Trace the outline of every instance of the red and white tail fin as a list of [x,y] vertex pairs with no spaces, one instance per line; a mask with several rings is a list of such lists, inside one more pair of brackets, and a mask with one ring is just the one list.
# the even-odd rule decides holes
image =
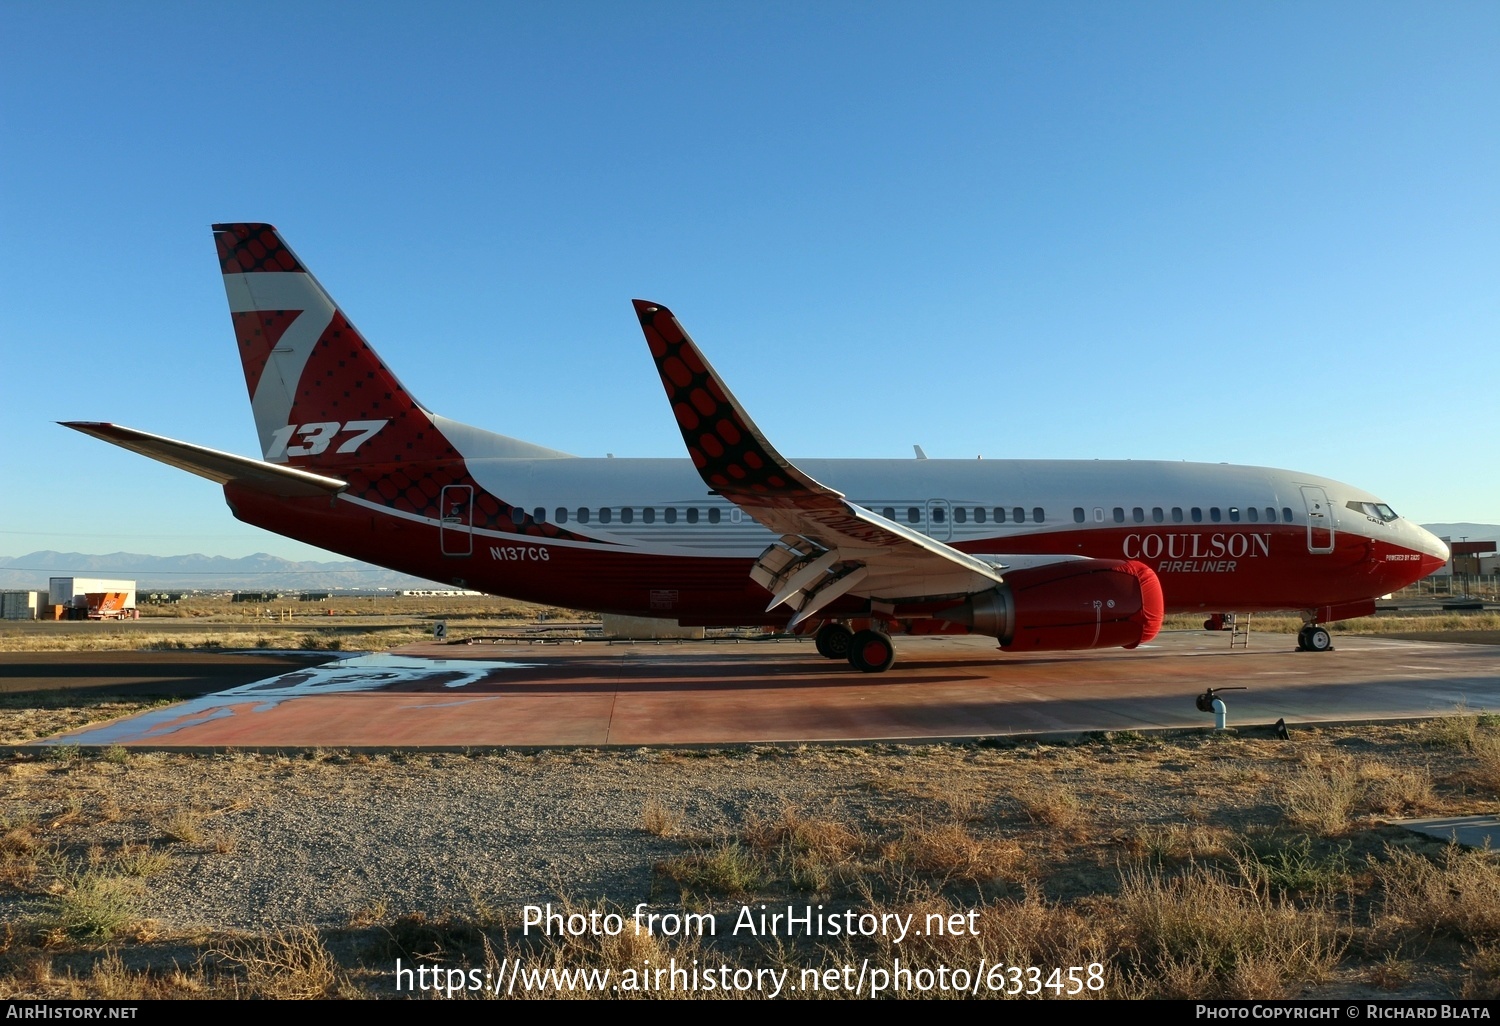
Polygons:
[[426,409],[418,405],[270,224],[235,223],[213,225],[225,286],[264,458],[270,462],[336,470],[341,467],[461,457]]

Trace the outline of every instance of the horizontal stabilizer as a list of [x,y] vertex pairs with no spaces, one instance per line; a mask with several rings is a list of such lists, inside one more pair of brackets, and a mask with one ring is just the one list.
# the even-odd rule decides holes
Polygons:
[[289,497],[338,494],[348,486],[345,481],[311,472],[232,454],[109,423],[97,422],[58,422],[65,426],[224,485],[233,483],[265,494]]

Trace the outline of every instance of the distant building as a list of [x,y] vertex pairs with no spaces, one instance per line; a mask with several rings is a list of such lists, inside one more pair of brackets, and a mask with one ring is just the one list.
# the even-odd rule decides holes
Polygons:
[[48,604],[54,606],[59,605],[72,608],[88,608],[87,594],[92,593],[126,593],[125,608],[134,609],[137,605],[137,582],[133,580],[116,580],[75,577],[51,577],[49,581],[49,593]]

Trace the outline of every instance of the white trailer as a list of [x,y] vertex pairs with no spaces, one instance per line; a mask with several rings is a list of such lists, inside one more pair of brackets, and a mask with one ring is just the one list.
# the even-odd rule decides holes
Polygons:
[[77,577],[52,577],[49,582],[50,604],[78,608],[86,608],[88,603],[86,597],[88,593],[122,592],[126,593],[125,609],[133,609],[137,607],[136,580],[114,580]]

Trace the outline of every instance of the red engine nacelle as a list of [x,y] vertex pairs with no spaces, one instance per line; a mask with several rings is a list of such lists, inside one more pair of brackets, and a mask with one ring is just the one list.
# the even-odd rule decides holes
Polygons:
[[966,625],[975,632],[997,637],[1006,651],[1067,650],[1113,647],[1132,648],[1157,636],[1165,613],[1163,594],[1158,576],[1145,564],[1131,560],[1084,559],[1067,561],[1005,573],[1003,584],[990,591],[969,597],[963,604],[938,614],[936,618]]

